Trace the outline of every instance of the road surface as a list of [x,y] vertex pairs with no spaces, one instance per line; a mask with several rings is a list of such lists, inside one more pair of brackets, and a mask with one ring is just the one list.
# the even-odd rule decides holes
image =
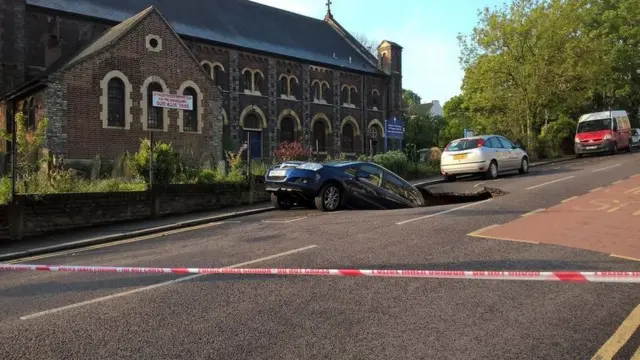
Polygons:
[[[247,276],[195,276],[37,272],[39,273],[0,273],[0,341],[2,358],[25,359],[388,359],[640,359],[640,285],[473,280]],[[25,263],[122,266],[343,268],[386,269],[640,271],[639,252],[640,221],[634,201],[640,194],[619,194],[640,186],[640,179],[630,177],[640,173],[640,153],[582,159],[533,168],[527,176],[511,175],[492,181],[468,179],[473,185],[500,188],[509,194],[483,202],[389,211],[344,211],[330,214],[307,210],[271,212],[174,232],[170,235],[145,237],[21,260]],[[623,203],[630,204],[609,212]]]

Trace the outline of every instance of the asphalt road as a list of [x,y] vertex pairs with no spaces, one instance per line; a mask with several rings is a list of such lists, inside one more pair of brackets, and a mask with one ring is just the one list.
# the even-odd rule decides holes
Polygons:
[[[246,276],[198,276],[66,273],[0,273],[0,358],[15,359],[507,359],[590,359],[597,353],[604,359],[630,359],[640,345],[640,333],[633,326],[640,316],[631,312],[640,304],[640,288],[633,284],[564,283],[475,280]],[[526,176],[505,176],[493,181],[468,178],[463,186],[489,186],[509,192],[487,202],[390,211],[345,211],[329,214],[306,210],[272,212],[204,226],[168,236],[125,241],[57,254],[25,259],[25,263],[128,266],[337,268],[491,270],[573,270],[640,271],[640,261],[612,257],[608,254],[566,246],[515,242],[467,236],[472,232],[494,224],[507,224],[534,210],[552,207],[567,199],[640,173],[640,153],[582,159],[534,168]],[[640,221],[629,224],[629,232],[640,233]]]

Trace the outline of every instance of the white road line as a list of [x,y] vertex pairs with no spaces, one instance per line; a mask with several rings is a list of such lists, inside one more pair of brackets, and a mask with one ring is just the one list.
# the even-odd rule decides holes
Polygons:
[[[154,289],[197,278],[207,274],[196,274],[144,287],[135,289],[128,291],[94,299],[64,306],[36,313],[20,317],[21,320],[26,320],[35,318],[83,306],[97,303]],[[300,248],[245,262],[232,265],[227,267],[232,268],[236,268],[245,266],[297,253],[315,248],[318,245],[312,245]]]
[[533,189],[547,185],[562,181],[570,179],[576,177],[574,176],[569,176],[564,178],[558,179],[540,184],[526,188],[526,190],[530,190]]
[[292,222],[301,220],[309,218],[306,216],[303,217],[301,217],[288,220],[262,220],[263,223],[290,223]]
[[616,164],[614,165],[598,169],[591,171],[595,173],[596,172],[607,170],[615,167],[621,166],[623,164]]
[[450,209],[442,211],[437,213],[431,214],[416,218],[409,219],[396,223],[396,225],[402,225],[411,222],[425,219],[448,213],[473,206],[490,201],[493,199],[488,199],[486,200],[469,204]]

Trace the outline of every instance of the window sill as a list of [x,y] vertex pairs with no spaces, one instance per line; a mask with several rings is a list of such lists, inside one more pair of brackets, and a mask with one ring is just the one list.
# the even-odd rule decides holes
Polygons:
[[106,125],[108,126],[103,126],[103,129],[107,129],[120,130],[129,130],[123,125],[124,126],[120,126]]

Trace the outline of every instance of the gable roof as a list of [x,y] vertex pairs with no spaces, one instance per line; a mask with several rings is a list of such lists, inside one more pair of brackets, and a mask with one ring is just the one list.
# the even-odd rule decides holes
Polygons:
[[383,74],[368,58],[364,56],[326,21],[305,16],[246,0],[49,0],[25,0],[29,5],[117,22],[122,22],[150,6],[154,6],[165,15],[171,26],[180,35],[299,59],[374,74]]

